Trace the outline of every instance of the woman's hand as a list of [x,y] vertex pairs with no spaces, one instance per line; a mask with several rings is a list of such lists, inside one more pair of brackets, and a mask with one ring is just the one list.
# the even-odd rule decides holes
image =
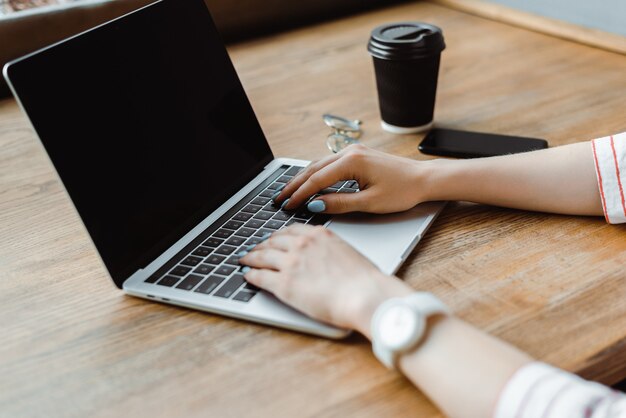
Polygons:
[[357,193],[338,193],[324,195],[314,199],[323,203],[308,204],[308,209],[313,212],[336,213],[354,212],[387,213],[403,211],[409,209],[425,200],[424,180],[426,173],[427,162],[418,162],[404,158],[394,156],[370,149],[362,145],[351,145],[339,153],[312,163],[289,182],[275,199],[276,203],[283,203],[285,209],[296,209],[305,203],[311,196],[341,180],[356,180],[361,191]]
[[245,275],[247,281],[272,293],[282,301],[316,319],[344,328],[355,329],[369,337],[371,316],[378,305],[389,297],[406,295],[412,292],[411,288],[396,278],[384,275],[368,260],[330,231],[322,227],[295,224],[273,234],[269,239],[258,245],[249,253],[240,259],[241,264],[252,267]]

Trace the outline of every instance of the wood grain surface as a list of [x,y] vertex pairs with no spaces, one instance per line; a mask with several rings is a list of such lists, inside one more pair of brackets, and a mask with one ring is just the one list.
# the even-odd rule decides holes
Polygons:
[[[388,371],[375,360],[366,339],[355,335],[344,341],[331,341],[132,298],[113,286],[70,202],[27,121],[12,100],[0,101],[0,277],[0,417],[106,417],[110,416],[191,417],[440,417],[439,411],[402,376]],[[552,147],[626,130],[626,57],[491,21],[433,4],[419,2],[381,10],[230,47],[235,64],[275,154],[312,160],[328,154],[321,114],[329,112],[363,120],[365,145],[414,159],[425,159],[416,149],[421,135],[396,136],[381,131],[371,60],[365,49],[370,30],[378,24],[409,19],[431,22],[443,28],[448,46],[443,56],[435,122],[440,126],[547,138]],[[626,227],[606,225],[603,219],[530,213],[464,203],[450,204],[398,274],[415,288],[435,292],[462,318],[555,365],[611,384],[626,376]]]

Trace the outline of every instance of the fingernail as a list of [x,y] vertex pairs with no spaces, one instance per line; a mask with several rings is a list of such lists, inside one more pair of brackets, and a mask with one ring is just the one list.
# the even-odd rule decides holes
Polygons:
[[249,245],[245,247],[245,251],[248,252],[255,248],[257,244],[252,244],[250,245]]
[[283,184],[274,190],[276,190],[278,192],[282,191],[286,186],[288,184],[286,183],[284,184]]
[[248,266],[246,266],[242,268],[241,271],[242,274],[245,274],[251,270],[252,269]]
[[268,239],[271,235],[272,234],[268,232],[268,233],[265,234],[260,237],[260,241],[259,243],[264,241]]
[[281,190],[277,191],[271,196],[271,200],[274,201],[275,201],[278,196],[280,195],[281,191],[279,191]]
[[287,205],[290,199],[286,199],[281,205],[281,209],[284,209]]
[[241,251],[235,254],[236,256],[241,258],[242,257],[243,257],[248,254],[248,251],[247,251],[243,250],[245,251]]
[[307,208],[310,212],[317,213],[323,212],[326,208],[324,201],[320,200],[315,200],[308,203]]

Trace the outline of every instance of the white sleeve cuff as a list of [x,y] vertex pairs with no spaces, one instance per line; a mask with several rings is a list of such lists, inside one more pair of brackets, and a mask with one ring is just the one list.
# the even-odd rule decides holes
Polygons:
[[610,417],[626,417],[620,414],[626,410],[621,410],[626,403],[626,399],[623,395],[597,383],[586,381],[577,376],[555,368],[546,364],[536,362],[523,367],[515,373],[503,390],[495,409],[494,418],[586,418],[603,416],[608,411],[621,413]]
[[625,199],[626,177],[626,133],[592,140],[592,149],[596,168],[596,172],[603,208],[607,222],[614,224],[626,222],[626,203]]

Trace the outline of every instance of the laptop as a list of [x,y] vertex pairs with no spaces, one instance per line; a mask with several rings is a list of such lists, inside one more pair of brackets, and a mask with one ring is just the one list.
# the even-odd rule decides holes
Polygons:
[[[203,0],[162,0],[7,64],[2,71],[18,102],[30,120],[115,284],[129,295],[331,338],[342,338],[350,332],[317,321],[280,302],[274,296],[245,282],[235,253],[270,233],[295,223],[325,225],[367,257],[385,273],[393,274],[414,248],[442,208],[442,203],[424,203],[406,212],[382,216],[358,214],[343,216],[314,215],[303,209],[286,212],[272,204],[270,195],[310,162],[301,160],[274,157]],[[348,178],[326,189],[324,193],[358,193],[359,185]]]

